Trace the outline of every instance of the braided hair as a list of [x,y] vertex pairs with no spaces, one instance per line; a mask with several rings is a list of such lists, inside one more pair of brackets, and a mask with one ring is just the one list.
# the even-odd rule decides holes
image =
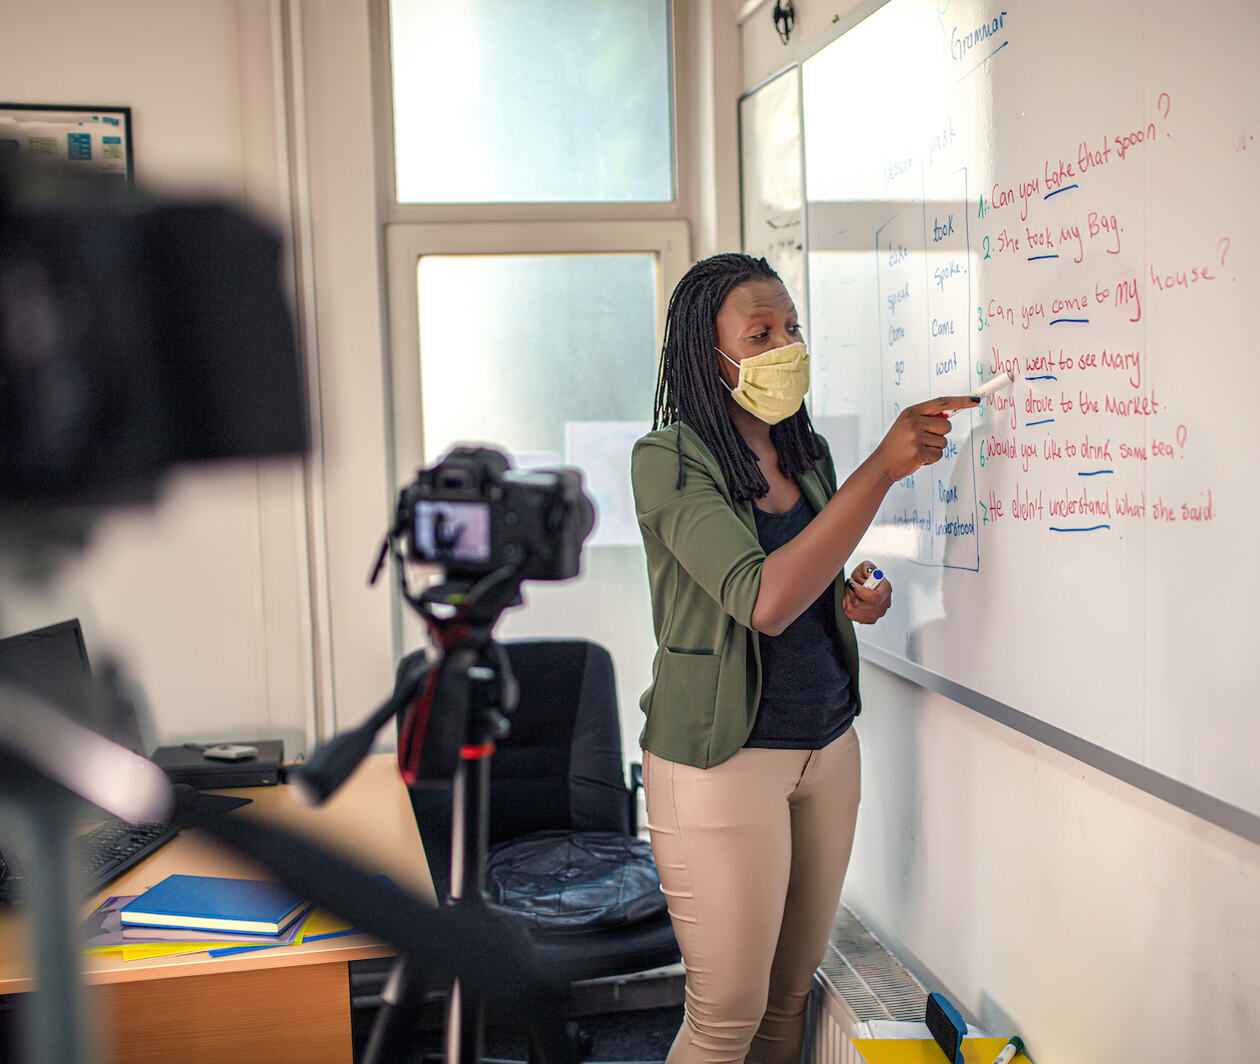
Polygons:
[[[765,259],[737,253],[724,253],[699,261],[689,269],[674,290],[668,308],[654,404],[653,429],[684,422],[694,430],[716,458],[733,498],[739,502],[764,497],[770,490],[754,453],[733,424],[726,405],[729,392],[721,380],[716,362],[717,314],[732,289],[752,280],[781,280]],[[776,452],[780,470],[790,477],[812,468],[824,451],[803,404],[794,415],[770,427],[770,438]],[[683,464],[680,428],[677,443],[679,467],[676,488],[683,487]]]

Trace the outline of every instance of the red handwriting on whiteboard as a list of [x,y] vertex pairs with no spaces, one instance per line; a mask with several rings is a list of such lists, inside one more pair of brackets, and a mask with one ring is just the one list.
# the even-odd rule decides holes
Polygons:
[[1174,291],[1179,288],[1187,289],[1200,283],[1214,281],[1216,277],[1212,267],[1204,266],[1171,269],[1157,268],[1155,264],[1150,264],[1150,280],[1155,289],[1162,292]]
[[1140,321],[1142,316],[1140,287],[1137,278],[1122,278],[1117,283],[1114,290],[1114,301],[1116,307],[1131,311],[1129,321],[1133,323]]
[[1121,417],[1145,417],[1158,416],[1165,408],[1165,404],[1160,403],[1153,390],[1147,395],[1124,397],[1107,394],[1100,396],[1081,389],[1078,393],[1078,408],[1081,414],[1094,415],[1103,414]]

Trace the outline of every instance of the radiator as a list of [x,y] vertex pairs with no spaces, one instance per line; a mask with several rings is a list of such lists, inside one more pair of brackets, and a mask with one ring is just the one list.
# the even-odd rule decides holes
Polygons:
[[828,953],[816,973],[809,1005],[808,1043],[804,1059],[810,1064],[862,1064],[849,1039],[866,1036],[868,1022],[890,1020],[923,1022],[927,992],[896,958],[887,951],[847,907],[841,904],[834,923]]

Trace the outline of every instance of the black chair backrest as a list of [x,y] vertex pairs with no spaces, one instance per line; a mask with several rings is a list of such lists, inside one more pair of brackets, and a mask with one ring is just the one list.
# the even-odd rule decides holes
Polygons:
[[[497,743],[491,766],[489,845],[544,830],[629,832],[629,804],[622,759],[621,731],[613,663],[607,648],[583,639],[530,639],[501,641],[520,689],[519,704],[510,719],[511,733]],[[439,898],[448,890],[451,801],[449,786],[438,785],[412,789],[412,805]],[[400,676],[409,661],[405,658],[399,668]]]

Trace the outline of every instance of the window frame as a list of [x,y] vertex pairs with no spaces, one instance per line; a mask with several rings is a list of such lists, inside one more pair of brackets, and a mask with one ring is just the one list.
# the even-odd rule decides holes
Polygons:
[[[657,290],[656,351],[643,353],[645,358],[658,358],[667,296],[690,265],[688,224],[681,220],[669,219],[649,222],[609,222],[517,223],[509,226],[484,223],[395,224],[385,227],[389,313],[389,332],[386,412],[390,483],[397,485],[441,456],[425,454],[417,268],[424,255],[601,254],[623,252],[656,254]],[[425,643],[429,636],[412,610],[404,608],[396,580],[390,580],[394,658]],[[650,396],[645,396],[645,411],[650,415]]]
[[690,265],[688,225],[679,219],[647,222],[565,223],[519,223],[509,226],[486,223],[450,223],[419,226],[406,224],[386,226],[386,251],[391,342],[390,351],[389,439],[396,469],[402,474],[430,463],[440,456],[424,454],[422,402],[419,302],[416,272],[419,261],[425,255],[491,255],[649,253],[657,256],[657,310],[656,333],[659,348],[667,296]]
[[392,54],[390,45],[389,0],[370,0],[376,77],[374,88],[377,155],[378,197],[386,223],[463,221],[504,222],[564,220],[583,221],[676,218],[687,217],[687,191],[691,186],[692,166],[679,147],[693,139],[689,109],[679,106],[678,56],[689,53],[688,25],[676,0],[668,0],[669,46],[669,82],[673,171],[673,199],[649,201],[513,203],[509,202],[425,204],[400,203],[397,199],[394,132]]

